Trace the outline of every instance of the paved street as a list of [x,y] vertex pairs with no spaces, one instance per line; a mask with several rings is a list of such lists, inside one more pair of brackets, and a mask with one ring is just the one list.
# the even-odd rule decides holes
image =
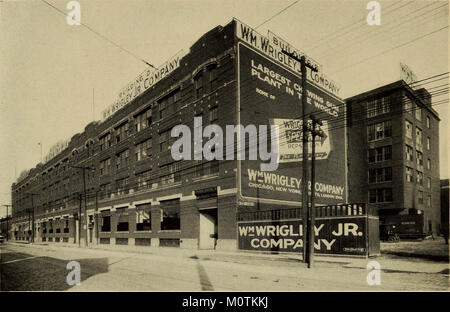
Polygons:
[[[368,259],[358,259],[318,257],[314,270],[308,269],[293,256],[283,256],[267,257],[242,253],[221,253],[212,251],[184,250],[172,248],[151,248],[149,252],[107,250],[39,245],[17,244],[4,244],[0,246],[1,254],[1,291],[22,290],[94,291],[202,291],[225,291],[238,290],[245,291],[266,290],[270,291],[341,290],[448,290],[448,263],[389,256],[375,258],[381,264],[381,285],[369,286],[366,281]],[[68,261],[79,261],[81,268],[81,285],[69,286],[66,282],[66,277],[69,272],[66,268]]]

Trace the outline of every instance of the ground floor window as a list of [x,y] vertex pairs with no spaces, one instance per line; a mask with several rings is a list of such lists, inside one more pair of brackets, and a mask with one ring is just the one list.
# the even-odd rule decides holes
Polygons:
[[179,199],[175,199],[171,200],[161,201],[161,230],[180,230],[180,203]]
[[127,208],[118,208],[116,209],[117,223],[117,231],[127,231],[129,230],[129,226],[128,213]]
[[145,204],[141,205],[136,205],[136,231],[151,231],[151,211],[150,213],[151,205],[149,204]]
[[110,232],[111,230],[111,219],[110,212],[108,211],[106,212],[102,212],[101,215],[101,232]]

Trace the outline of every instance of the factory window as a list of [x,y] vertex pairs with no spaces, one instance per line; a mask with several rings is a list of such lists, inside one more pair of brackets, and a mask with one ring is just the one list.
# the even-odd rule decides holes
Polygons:
[[381,147],[368,149],[368,162],[370,163],[379,162],[387,160],[390,160],[392,157],[392,146],[385,146]]
[[427,179],[427,188],[431,189],[431,179],[429,176]]
[[412,100],[408,97],[406,97],[406,100],[404,97],[404,111],[407,113],[411,113],[412,111]]
[[378,168],[370,169],[369,172],[369,183],[378,183],[383,182],[392,181],[392,169],[391,167],[388,167],[384,168]]
[[423,191],[418,191],[418,202],[419,204],[423,204]]
[[430,170],[431,170],[431,160],[429,159],[427,159],[427,169]]
[[373,99],[367,102],[366,109],[367,107],[367,116],[368,118],[375,117],[375,116],[387,113],[390,111],[390,105],[389,98],[386,96],[377,99]]
[[69,219],[68,217],[64,217],[64,227],[63,232],[65,233],[69,233]]
[[427,137],[427,150],[430,150],[431,146],[431,141],[430,137]]
[[111,230],[111,219],[110,212],[109,210],[107,211],[101,212],[101,232],[110,232]]
[[417,171],[417,182],[419,185],[423,185],[423,173],[419,171]]
[[379,203],[392,202],[392,189],[390,188],[381,188],[379,189],[370,189],[369,192],[369,202],[372,203]]
[[428,202],[428,207],[431,207],[431,203],[432,203],[431,199],[431,195],[428,195],[428,199],[427,197],[428,201],[427,204]]
[[149,170],[136,174],[138,186],[138,189],[143,189],[148,188],[151,184],[151,176],[152,170]]
[[171,133],[170,135],[172,129],[170,129],[160,133],[159,136],[160,136],[159,141],[160,152],[164,152],[170,150],[171,146],[175,141],[178,138],[172,137],[171,138]]
[[373,124],[368,126],[367,131],[368,129],[368,141],[371,141],[378,140],[386,138],[391,137],[392,132],[392,128],[391,121],[385,121],[379,123]]
[[159,117],[161,119],[165,118],[170,115],[177,111],[180,98],[180,92],[181,91],[177,90],[165,96],[158,101]]
[[125,208],[118,208],[116,209],[117,225],[117,231],[128,231],[129,229],[128,211],[127,208],[123,207]]
[[100,175],[104,175],[109,173],[111,170],[111,159],[109,158],[100,162]]
[[42,224],[42,233],[45,234],[47,233],[47,227],[46,229],[47,224],[48,223],[44,222]]
[[427,128],[430,128],[431,124],[431,121],[429,116],[427,116],[426,119],[426,124]]
[[416,144],[421,145],[423,144],[422,130],[420,128],[416,127]]
[[416,151],[416,162],[417,166],[423,166],[423,156],[422,152],[418,151]]
[[202,72],[201,72],[197,74],[194,79],[195,86],[195,90],[196,98],[198,99],[202,97],[204,92],[203,83],[203,76]]
[[116,143],[120,142],[127,138],[129,133],[129,124],[130,123],[126,122],[119,126],[115,129]]
[[144,204],[140,205],[136,205],[136,231],[151,231],[151,205],[149,204]]
[[116,190],[118,195],[124,194],[128,194],[129,188],[129,177],[117,180],[116,181]]
[[100,185],[100,197],[101,199],[105,198],[109,198],[109,196],[111,192],[111,183],[108,183]]
[[413,161],[413,148],[410,146],[409,145],[405,145],[405,147],[406,159],[410,161]]
[[179,163],[171,163],[173,164],[166,165],[160,168],[162,172],[167,172],[169,173],[162,176],[161,177],[161,182],[160,182],[162,186],[168,185],[182,181],[181,180],[181,174],[180,170]]
[[218,120],[218,107],[213,107],[215,108],[211,108],[209,112],[209,120],[210,124],[211,124]]
[[149,108],[148,109],[143,112],[142,112],[135,116],[135,131],[138,132],[149,127],[151,125],[152,121],[152,110],[153,109]]
[[105,150],[111,146],[112,145],[111,140],[111,135],[112,134],[108,133],[99,138],[100,148],[101,151]]
[[406,174],[407,182],[414,182],[413,173],[413,169],[409,167],[406,167]]
[[211,161],[205,162],[196,166],[195,169],[195,177],[199,177],[211,175],[216,174],[219,172],[219,164],[217,160],[213,160]]
[[209,75],[210,91],[217,89],[218,85],[217,64],[209,67]]
[[160,205],[161,217],[161,230],[180,230],[180,203],[179,199],[161,201]]
[[145,141],[140,143],[136,145],[135,150],[136,161],[139,161],[147,158],[151,156],[152,154],[152,139],[150,138]]
[[417,105],[415,108],[415,118],[420,121],[422,120],[422,112],[421,108]]
[[127,149],[117,154],[116,155],[116,168],[119,169],[125,168],[128,166],[129,162],[129,149]]
[[407,120],[405,120],[405,130],[406,130],[405,134],[407,138],[411,138],[412,140],[413,124]]

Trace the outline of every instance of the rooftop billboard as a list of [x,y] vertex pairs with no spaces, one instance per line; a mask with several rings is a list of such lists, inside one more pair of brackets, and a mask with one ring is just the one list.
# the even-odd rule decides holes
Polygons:
[[[260,165],[264,161],[258,160],[238,160],[238,189],[242,200],[254,200],[259,199],[295,205],[299,205],[301,201],[302,154],[301,129],[303,112],[308,116],[313,113],[324,122],[322,128],[326,135],[322,138],[316,137],[316,170],[315,191],[317,204],[330,205],[347,202],[346,177],[346,144],[344,103],[330,91],[308,79],[307,88],[307,106],[305,112],[301,110],[302,89],[301,84],[301,76],[297,71],[295,65],[286,59],[281,60],[264,53],[247,42],[238,41],[237,47],[238,55],[238,123],[244,127],[251,125],[279,125],[279,140],[278,145],[279,155],[278,168],[274,171],[262,171]],[[247,134],[244,148],[249,149],[249,138]],[[311,159],[311,137],[309,137],[309,159]],[[240,25],[237,25],[237,32],[241,32]],[[309,191],[312,185],[308,180]]]

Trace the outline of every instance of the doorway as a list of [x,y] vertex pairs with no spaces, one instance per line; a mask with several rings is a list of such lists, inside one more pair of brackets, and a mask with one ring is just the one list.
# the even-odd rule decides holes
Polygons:
[[199,211],[199,249],[215,249],[216,242],[217,238],[217,209],[216,208],[212,209],[205,209]]

